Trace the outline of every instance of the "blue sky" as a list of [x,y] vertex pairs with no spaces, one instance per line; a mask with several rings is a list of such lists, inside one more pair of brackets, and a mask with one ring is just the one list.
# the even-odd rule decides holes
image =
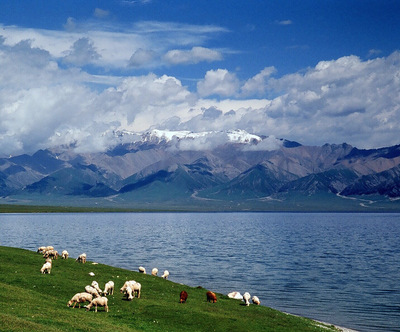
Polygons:
[[293,140],[310,145],[345,142],[361,148],[371,148],[399,144],[400,114],[400,42],[400,1],[284,1],[241,0],[237,1],[173,1],[157,0],[55,1],[4,1],[0,4],[0,149],[5,154],[15,154],[55,145],[73,143],[83,150],[105,150],[109,145],[109,134],[117,130],[140,132],[152,129],[203,131],[242,129],[252,133]]

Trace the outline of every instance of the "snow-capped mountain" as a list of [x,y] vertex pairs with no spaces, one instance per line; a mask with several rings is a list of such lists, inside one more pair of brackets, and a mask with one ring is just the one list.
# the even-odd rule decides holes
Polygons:
[[298,143],[275,138],[255,135],[242,130],[219,132],[215,131],[196,133],[188,131],[171,131],[155,129],[144,133],[135,133],[127,131],[114,132],[110,135],[114,140],[108,150],[103,152],[78,152],[74,146],[37,151],[32,155],[23,155],[0,159],[0,202],[23,202],[56,204],[91,205],[96,204],[121,207],[143,207],[169,209],[252,210],[316,210],[321,209],[344,210],[387,209],[400,209],[400,145],[380,149],[360,150],[347,144],[326,144],[320,147],[304,146]]

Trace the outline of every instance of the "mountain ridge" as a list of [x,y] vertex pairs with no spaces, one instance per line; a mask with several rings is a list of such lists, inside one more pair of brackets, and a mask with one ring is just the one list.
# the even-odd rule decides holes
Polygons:
[[0,159],[0,195],[2,201],[32,200],[39,203],[41,198],[51,201],[53,197],[68,197],[69,202],[92,204],[95,200],[102,199],[101,204],[147,204],[165,206],[170,203],[174,206],[195,206],[204,207],[205,202],[210,202],[234,209],[235,204],[245,204],[249,210],[257,209],[270,208],[273,201],[288,203],[293,196],[299,202],[310,197],[328,197],[324,204],[329,204],[330,197],[337,202],[337,197],[350,197],[359,199],[375,197],[373,201],[382,201],[397,208],[400,195],[400,145],[377,149],[361,150],[348,144],[325,144],[321,146],[306,146],[296,142],[250,134],[243,131],[195,133],[181,132],[153,131],[141,136],[125,133],[117,135],[122,141],[103,152],[77,153],[73,148],[60,147],[40,150],[31,155],[27,154]]

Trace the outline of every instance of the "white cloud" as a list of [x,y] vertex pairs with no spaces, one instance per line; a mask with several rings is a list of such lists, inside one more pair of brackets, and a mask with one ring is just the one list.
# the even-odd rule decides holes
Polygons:
[[[306,144],[317,145],[346,142],[361,148],[369,148],[399,144],[400,112],[400,52],[394,52],[391,56],[364,61],[353,55],[329,61],[322,61],[313,68],[278,78],[271,77],[275,69],[267,66],[255,76],[241,82],[236,75],[225,69],[209,70],[197,85],[198,91],[193,93],[176,78],[171,76],[151,74],[121,78],[107,73],[95,76],[78,68],[58,65],[56,54],[62,59],[67,49],[72,56],[85,55],[81,62],[102,61],[108,56],[101,45],[106,42],[111,35],[116,38],[122,35],[110,33],[104,37],[94,34],[79,47],[71,48],[78,39],[86,37],[79,34],[65,33],[60,35],[62,41],[69,41],[61,47],[60,41],[51,33],[15,29],[11,32],[7,27],[5,38],[0,38],[0,150],[3,155],[31,152],[54,145],[75,143],[81,151],[101,150],[114,143],[109,134],[114,130],[142,131],[152,128],[201,132],[240,129],[270,137],[258,148],[271,149],[277,141],[272,138],[284,138]],[[222,137],[217,135],[201,143],[211,147],[221,141]],[[262,99],[245,99],[244,95],[257,95]],[[99,53],[102,57],[93,60],[91,51]],[[134,48],[125,59],[125,67],[132,56]],[[267,100],[263,94],[275,95],[272,100]],[[207,96],[217,96],[213,100]]]
[[88,38],[84,37],[79,39],[75,41],[67,55],[64,57],[64,61],[68,62],[78,66],[83,66],[83,65],[96,63],[101,57],[94,46],[92,41]]
[[241,89],[242,93],[243,96],[254,95],[254,94],[259,95],[265,95],[267,88],[267,81],[270,77],[270,76],[277,71],[274,67],[265,67],[261,72],[257,74],[253,77],[245,82]]
[[129,60],[128,66],[136,67],[140,67],[148,65],[155,57],[155,52],[151,50],[145,50],[141,48],[139,48],[134,52]]
[[211,62],[221,60],[222,56],[220,52],[206,48],[202,47],[194,47],[190,50],[170,50],[165,54],[164,59],[169,63],[174,65],[179,64],[195,64],[204,61]]
[[237,92],[239,88],[239,81],[235,74],[231,73],[225,69],[218,69],[216,70],[211,70],[206,73],[204,80],[198,82],[197,86],[197,90],[200,96],[204,96],[217,95],[226,97],[229,96],[234,96]]
[[283,20],[279,21],[276,21],[276,23],[280,25],[284,25],[284,26],[293,24],[292,20]]
[[110,14],[110,12],[109,11],[98,8],[95,8],[94,15],[95,17],[100,18],[105,18],[109,16]]
[[[222,33],[228,33],[227,29],[211,25],[200,25],[180,24],[172,22],[142,21],[136,23],[131,26],[123,26],[114,24],[108,20],[79,21],[69,16],[64,26],[65,31],[23,28],[16,26],[5,26],[0,24],[1,32],[5,39],[4,43],[9,46],[13,46],[25,40],[29,40],[33,47],[46,51],[57,61],[61,61],[65,55],[69,54],[71,62],[78,65],[90,63],[106,70],[115,69],[124,69],[129,65],[136,66],[146,60],[145,55],[149,58],[150,52],[154,54],[165,54],[170,50],[175,50],[179,48],[192,46],[191,55],[198,61],[213,61],[222,55],[218,52],[201,46],[193,47],[196,45],[200,45]],[[153,66],[165,66],[165,59],[153,57]],[[94,13],[98,16],[107,14],[99,9]],[[142,51],[135,55],[138,50],[145,50],[146,55]],[[87,45],[81,45],[85,40]]]

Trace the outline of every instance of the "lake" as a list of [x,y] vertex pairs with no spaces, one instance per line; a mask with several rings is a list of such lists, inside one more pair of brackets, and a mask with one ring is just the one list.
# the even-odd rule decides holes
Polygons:
[[23,248],[35,251],[41,245],[52,245],[60,252],[66,248],[74,259],[82,252],[86,252],[89,260],[137,271],[139,266],[144,266],[149,273],[154,266],[162,273],[167,268],[170,272],[170,280],[192,286],[201,286],[220,293],[226,294],[232,291],[248,292],[259,297],[262,304],[283,311],[362,331],[400,331],[400,214],[322,213],[81,213],[61,214],[0,214],[0,245]]

